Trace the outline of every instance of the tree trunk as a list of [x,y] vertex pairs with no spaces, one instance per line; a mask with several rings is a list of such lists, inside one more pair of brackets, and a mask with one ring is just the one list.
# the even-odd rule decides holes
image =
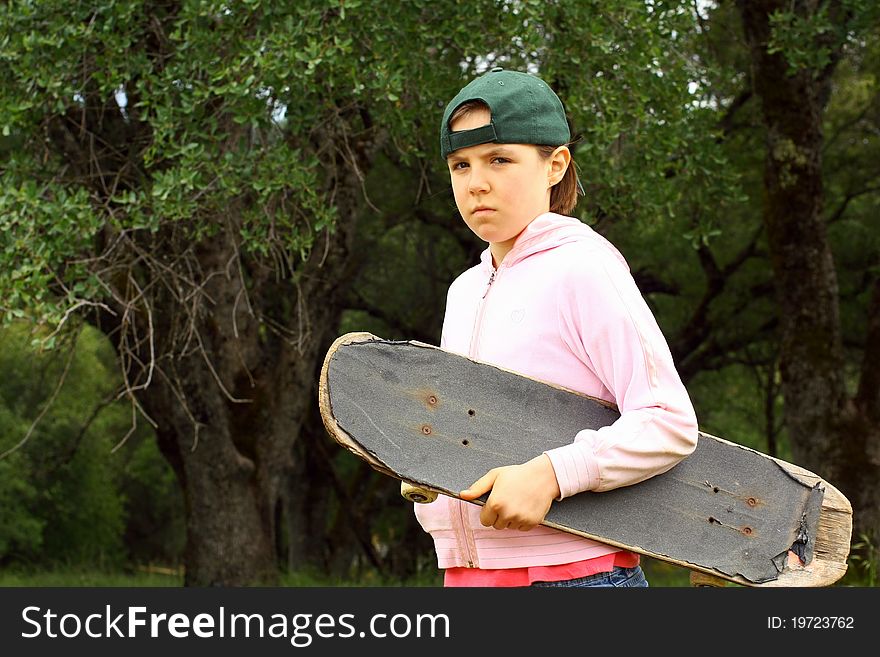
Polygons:
[[[192,330],[199,335],[195,348],[156,364],[164,370],[139,397],[148,414],[158,423],[157,434],[162,452],[173,466],[184,490],[187,529],[186,585],[239,585],[272,581],[277,573],[275,556],[279,533],[277,509],[286,491],[287,478],[292,464],[292,448],[314,396],[313,370],[323,354],[323,344],[315,337],[326,332],[318,329],[339,319],[328,289],[330,278],[314,277],[300,287],[301,306],[315,332],[301,334],[296,348],[292,342],[262,331],[241,301],[241,278],[221,275],[235,250],[219,239],[200,247],[198,257],[205,275],[205,294],[215,302],[197,317]],[[175,353],[174,349],[161,343],[163,336],[173,335],[171,327],[158,321],[155,329],[160,352]],[[256,285],[247,292],[255,301],[274,297],[271,289],[260,289],[259,276],[253,276]],[[174,308],[154,312],[159,317],[175,318]]]
[[[853,504],[855,532],[865,531],[878,537],[880,497],[878,460],[865,457],[876,453],[877,430],[871,429],[863,408],[848,399],[844,379],[845,365],[839,313],[837,276],[823,218],[824,199],[821,154],[823,140],[822,119],[830,92],[831,77],[841,49],[832,49],[831,60],[823,70],[803,69],[791,73],[784,52],[769,53],[767,47],[771,34],[769,16],[775,11],[785,12],[793,6],[785,0],[738,0],[746,37],[750,47],[754,90],[760,99],[766,136],[763,206],[763,217],[775,279],[779,312],[780,358],[786,425],[795,461],[837,485]],[[842,22],[832,5],[829,16]],[[816,3],[798,3],[798,11]]]
[[[242,254],[239,235],[225,231],[196,245],[186,254],[198,288],[199,302],[187,313],[169,285],[158,284],[134,299],[120,290],[118,297],[131,305],[117,302],[115,317],[103,312],[95,323],[111,338],[133,382],[142,384],[133,394],[155,425],[160,449],[173,468],[184,490],[187,535],[185,584],[191,586],[234,586],[274,582],[278,573],[276,556],[286,528],[280,511],[289,492],[295,443],[317,397],[317,378],[315,374],[338,325],[344,293],[354,265],[350,254],[356,214],[352,194],[340,194],[347,206],[325,248],[316,248],[298,269],[295,277],[262,267]],[[137,343],[121,340],[120,317],[145,328],[149,309],[150,335]],[[271,331],[258,317],[276,319],[282,331]],[[143,387],[143,378],[156,354],[150,384]]]

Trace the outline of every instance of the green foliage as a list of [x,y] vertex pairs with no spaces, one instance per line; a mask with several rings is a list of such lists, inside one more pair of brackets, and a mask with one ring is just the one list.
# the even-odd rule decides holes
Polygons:
[[[20,456],[14,455],[0,462],[0,555],[25,552],[34,553],[39,550],[42,540],[42,534],[46,521],[28,511],[36,506],[38,494],[36,489],[24,476]],[[7,416],[0,420],[0,425],[5,429],[15,425]],[[0,413],[6,414],[6,409],[0,409]]]
[[880,553],[878,553],[878,547],[873,543],[868,535],[864,533],[860,535],[859,540],[852,545],[852,552],[850,556],[850,566],[847,576],[853,575],[861,582],[863,586],[874,587],[878,586],[878,565],[880,565]]
[[[687,189],[696,203],[722,204],[735,198],[735,184],[727,174],[723,154],[714,143],[713,113],[690,94],[694,65],[687,55],[693,24],[690,2],[525,2],[490,0],[465,3],[291,2],[184,2],[176,11],[133,0],[116,0],[101,4],[48,0],[40,3],[10,2],[0,7],[4,36],[0,43],[0,123],[17,140],[2,166],[0,261],[0,305],[7,317],[25,315],[56,326],[66,311],[100,301],[111,284],[97,244],[171,232],[192,243],[228,228],[239,234],[244,251],[269,261],[295,263],[305,257],[322,231],[333,230],[343,167],[354,167],[355,149],[368,131],[376,144],[388,143],[403,164],[426,162],[435,175],[446,176],[437,156],[437,125],[443,105],[468,78],[494,64],[539,72],[561,91],[579,139],[575,154],[590,194],[584,214],[658,223],[678,213]],[[714,234],[706,223],[688,229],[688,239],[704,239]],[[88,130],[110,143],[88,144]],[[233,208],[237,217],[234,227],[225,218]],[[492,30],[474,30],[473,25],[492,25]]]
[[68,268],[69,285],[60,290],[61,300],[49,293],[57,281],[56,268],[63,262],[74,260],[84,252],[100,224],[89,203],[87,190],[45,186],[23,176],[15,183],[16,162],[11,162],[5,173],[5,180],[11,183],[0,190],[0,266],[0,320],[6,324],[29,313],[57,325],[61,320],[61,308],[74,305],[78,298],[92,296],[96,293],[96,281],[78,264],[71,262]]
[[771,37],[768,46],[768,53],[782,53],[789,65],[789,72],[793,75],[800,71],[809,71],[817,77],[832,62],[833,56],[846,43],[859,41],[865,31],[874,27],[880,15],[880,9],[873,0],[842,0],[835,2],[804,3],[796,6],[792,3],[788,9],[774,11],[770,16]]
[[[539,50],[542,72],[555,82],[571,114],[575,132],[581,136],[574,151],[587,192],[579,214],[588,221],[623,221],[634,230],[673,229],[690,241],[706,240],[718,234],[711,215],[703,214],[699,223],[689,226],[690,207],[727,207],[741,197],[737,179],[728,168],[726,155],[718,143],[717,112],[700,96],[698,81],[706,75],[706,63],[689,56],[696,34],[691,4],[671,2],[650,3],[626,2],[614,4],[614,11],[599,10],[591,3],[559,3],[553,22],[545,27],[551,39]],[[569,31],[574,24],[583,25],[589,37],[581,38]]]
[[[837,40],[832,36],[839,29],[829,17],[828,3],[818,6],[815,12],[807,15],[799,14],[792,11],[776,11],[769,17],[773,36],[768,47],[768,53],[784,53],[789,63],[791,73],[804,69],[819,72],[831,63],[831,55]],[[824,43],[823,37],[832,37]]]
[[[138,449],[112,450],[129,431],[131,419],[127,401],[104,405],[118,384],[116,368],[104,338],[94,330],[82,330],[76,342],[76,351],[67,367],[68,345],[54,352],[40,353],[30,348],[30,335],[23,323],[15,323],[0,332],[0,452],[8,452],[28,436],[28,440],[0,461],[0,561],[36,564],[60,563],[118,566],[129,556],[124,541],[128,519],[125,490],[145,496],[136,503],[149,508],[149,500],[159,500],[152,508],[177,501],[168,469],[156,452],[154,441],[146,441],[152,450],[144,451],[144,431],[134,434]],[[131,453],[133,466],[125,463]]]

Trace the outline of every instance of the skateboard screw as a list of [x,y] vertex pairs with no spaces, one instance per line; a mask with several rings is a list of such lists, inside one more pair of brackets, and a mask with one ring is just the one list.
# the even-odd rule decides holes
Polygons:
[[757,506],[757,500],[753,497],[747,498],[747,502],[748,506],[753,507]]
[[752,529],[752,528],[747,526],[742,529],[742,532],[747,535],[751,535],[753,530]]
[[470,416],[474,416],[475,415],[475,411],[473,409],[469,409],[468,411],[468,415]]
[[421,428],[422,433],[425,435],[431,435],[432,431],[431,427],[428,425],[423,425]]
[[429,405],[433,405],[432,406],[437,404],[437,400],[436,396],[432,395],[430,395],[427,399]]
[[462,446],[467,446],[469,445],[469,441],[466,439],[462,440]]

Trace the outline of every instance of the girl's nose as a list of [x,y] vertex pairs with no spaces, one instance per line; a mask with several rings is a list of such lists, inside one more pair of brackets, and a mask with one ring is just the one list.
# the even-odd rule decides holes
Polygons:
[[468,182],[469,184],[469,190],[473,193],[488,191],[489,186],[487,177],[484,170],[480,167],[472,167]]

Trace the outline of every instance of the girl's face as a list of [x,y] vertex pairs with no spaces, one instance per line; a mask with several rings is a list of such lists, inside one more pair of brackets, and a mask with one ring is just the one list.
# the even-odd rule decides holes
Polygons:
[[[561,179],[571,156],[563,145],[549,159],[544,159],[534,145],[486,143],[456,150],[447,158],[456,204],[466,224],[479,237],[490,244],[492,255],[498,265],[512,247],[516,238],[533,219],[549,210],[551,187]],[[491,117],[487,109],[477,109],[454,121],[451,126],[452,131],[466,130],[488,125]]]

